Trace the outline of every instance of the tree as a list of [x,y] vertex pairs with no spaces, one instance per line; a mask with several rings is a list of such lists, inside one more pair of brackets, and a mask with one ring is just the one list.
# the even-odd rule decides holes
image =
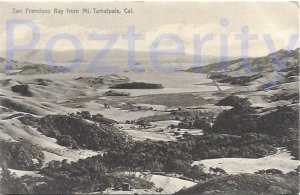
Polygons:
[[5,164],[1,163],[3,164],[0,165],[2,170],[1,169],[0,192],[2,194],[27,194],[29,193],[28,190],[25,185],[21,183],[19,179],[14,177],[10,172]]

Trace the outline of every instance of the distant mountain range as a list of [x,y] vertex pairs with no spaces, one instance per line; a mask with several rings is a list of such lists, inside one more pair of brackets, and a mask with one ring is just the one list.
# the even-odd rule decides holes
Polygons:
[[[14,60],[19,61],[29,61],[33,63],[45,63],[45,50],[38,50],[34,49],[29,51],[23,52],[15,52],[14,56]],[[114,63],[114,64],[123,62],[121,64],[127,63],[128,55],[128,50],[121,50],[115,49],[110,51],[103,57],[103,62],[108,63],[106,64]],[[77,61],[81,59],[75,56],[76,50],[56,51],[52,51],[53,61],[57,63],[67,63]],[[161,62],[184,63],[188,63],[192,66],[194,59],[193,55],[187,54],[185,55],[160,55],[159,59]],[[140,51],[136,51],[135,54],[136,58],[135,60],[142,63],[150,63],[150,52]],[[102,50],[97,50],[83,50],[84,57],[83,58],[83,62],[89,62],[95,58],[98,53]],[[202,56],[202,64],[206,64],[218,61],[218,58],[215,56]]]
[[222,67],[226,67],[226,72],[230,72],[239,71],[245,69],[245,66],[251,68],[253,72],[259,72],[270,71],[275,70],[275,67],[278,62],[283,63],[285,59],[286,61],[286,67],[290,67],[299,64],[299,47],[298,49],[292,50],[283,50],[283,49],[265,56],[261,57],[249,58],[247,59],[241,58],[230,60],[226,62],[222,62],[212,63],[204,66],[196,67],[191,68],[186,70],[187,72],[204,73],[213,73],[220,72],[222,71]]
[[[299,48],[297,49],[288,51],[283,49],[262,57],[254,57],[246,59],[242,58],[233,59],[232,56],[229,61],[224,62],[220,62],[218,57],[214,56],[202,56],[202,65],[198,67],[192,67],[194,63],[194,55],[161,55],[158,60],[163,66],[176,66],[187,72],[203,73],[212,75],[217,74],[221,74],[223,70],[222,68],[226,67],[227,74],[233,74],[235,73],[240,76],[246,73],[249,75],[252,71],[252,74],[267,72],[271,72],[276,70],[276,63],[284,62],[283,60],[287,59],[285,68],[290,68],[299,65]],[[40,69],[44,67],[48,69],[40,72],[47,73],[47,72],[51,73],[44,56],[44,50],[33,50],[29,52],[17,52],[14,60],[9,61],[4,58],[0,58],[0,72],[4,72],[7,63],[11,64],[14,71],[15,70],[26,69],[26,74],[31,74],[30,69],[34,69],[35,66]],[[128,70],[128,53],[124,50],[110,50],[107,54],[99,63],[98,65],[112,66],[116,66],[124,70]],[[52,55],[54,60],[55,66],[61,70],[66,67],[75,62],[81,61],[81,59],[77,58],[74,50],[70,50],[66,51],[53,51]],[[135,60],[137,65],[144,67],[146,69],[155,69],[151,61],[150,54],[147,52],[136,52]],[[84,50],[84,57],[81,63],[84,69],[85,66],[93,61],[99,52],[98,50]],[[245,66],[251,69],[250,73],[245,70]],[[62,72],[67,72],[67,70],[63,70]]]

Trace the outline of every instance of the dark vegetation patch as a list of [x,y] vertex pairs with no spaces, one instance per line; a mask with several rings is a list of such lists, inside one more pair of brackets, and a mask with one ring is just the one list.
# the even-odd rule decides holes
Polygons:
[[283,175],[283,172],[281,170],[275,169],[268,169],[266,170],[259,170],[256,172],[254,173],[258,174],[262,174],[277,175]]
[[105,85],[111,85],[120,83],[129,82],[129,79],[127,77],[114,74],[110,75],[108,75],[96,77],[79,77],[74,80],[79,81],[86,84],[87,85],[91,87],[97,87]]
[[299,180],[298,176],[276,175],[249,174],[239,174],[237,175],[228,175],[221,177],[214,178],[203,183],[198,184],[192,187],[185,189],[181,190],[176,194],[299,194]]
[[77,77],[79,78],[75,78],[75,80],[84,82],[91,85],[96,85],[98,84],[103,85],[104,83],[104,79],[101,77]]
[[250,102],[243,98],[240,98],[236,96],[230,96],[221,100],[217,105],[229,105],[234,107],[229,110],[225,110],[216,117],[214,124],[212,128],[212,132],[219,133],[241,134],[246,133],[257,133],[266,134],[274,136],[283,136],[289,134],[291,128],[299,128],[299,116],[298,109],[286,106],[278,107],[274,110],[268,113],[262,114],[258,114],[255,109],[251,106]]
[[242,98],[238,96],[237,96],[232,95],[228,96],[220,100],[216,105],[219,106],[230,106],[235,107],[239,109],[240,108],[242,109],[244,107],[250,107],[251,105],[251,103],[246,99],[248,98]]
[[[92,121],[96,123],[106,124],[107,125],[111,125],[115,123],[117,123],[117,121],[115,121],[115,120],[104,117],[102,114],[98,114],[92,115],[87,111],[80,111],[82,112],[77,112],[76,115],[77,115],[84,118],[85,119]],[[70,114],[73,115],[75,114]]]
[[26,83],[26,85],[20,84],[22,85],[16,85],[11,87],[11,89],[13,92],[21,94],[21,95],[31,97],[32,95],[33,94],[29,91],[29,87]]
[[18,118],[18,120],[19,120],[25,125],[31,126],[37,128],[39,124],[40,118],[34,117],[34,116],[30,114],[25,114],[27,115],[24,115]]
[[241,135],[249,133],[255,133],[264,135],[268,136],[274,140],[274,144],[279,147],[279,146],[288,148],[296,159],[299,159],[299,131],[298,133],[299,125],[299,110],[296,108],[285,106],[279,107],[267,113],[259,114],[241,97],[239,101],[236,97],[235,102],[241,101],[238,103],[234,103],[237,105],[235,107],[229,110],[225,110],[217,116],[212,127],[208,132],[215,133],[230,134],[237,135]]
[[43,86],[48,86],[49,83],[54,82],[52,80],[41,78],[37,78],[35,79],[34,80],[35,84]]
[[160,84],[156,84],[141,82],[133,82],[129,83],[122,83],[111,86],[108,88],[117,89],[160,89],[165,88]]
[[41,167],[43,162],[44,156],[41,150],[33,145],[29,142],[24,140],[16,141],[12,141],[0,140],[0,159],[1,163],[3,163],[7,165],[7,167],[14,169],[27,170],[35,170]]
[[298,129],[299,127],[299,110],[291,107],[285,106],[281,106],[283,107],[276,107],[278,108],[274,111],[263,115],[259,118],[257,126],[258,131],[271,135],[277,136],[279,137],[289,135],[293,132],[293,129]]
[[[205,134],[202,136],[196,136],[187,134],[181,139],[176,142],[152,141],[148,140],[144,141],[136,141],[135,144],[121,148],[117,150],[112,149],[106,152],[103,157],[103,161],[113,168],[127,170],[150,170],[155,172],[162,171],[169,173],[179,173],[185,175],[183,176],[191,177],[191,172],[194,168],[190,165],[193,160],[199,160],[213,158],[228,158],[232,157],[257,158],[262,157],[266,155],[275,153],[276,149],[272,146],[273,140],[267,136],[255,134],[249,134],[241,136],[233,135]],[[195,179],[202,179],[205,175],[200,169]]]
[[210,129],[215,116],[214,113],[202,112],[198,113],[200,114],[195,115],[187,116],[182,119],[180,123],[176,126],[171,126],[171,128],[176,128],[193,129],[197,129],[208,130]]
[[2,163],[1,166],[0,185],[1,186],[0,191],[1,194],[27,194],[28,192],[25,186],[20,179],[17,178],[12,175],[5,163]]
[[216,133],[231,134],[235,134],[239,135],[252,132],[257,132],[256,125],[259,117],[258,116],[253,108],[248,107],[248,108],[239,109],[237,108],[233,108],[229,110],[226,110],[219,114],[216,118],[211,130],[211,132]]
[[66,73],[71,71],[68,67],[58,66],[52,66],[44,64],[30,64],[21,68],[21,71],[12,73],[12,75],[29,75],[40,74],[57,73]]
[[249,84],[249,83],[258,79],[264,76],[260,74],[259,74],[248,76],[241,76],[235,77],[227,75],[223,75],[219,74],[221,75],[213,75],[208,78],[214,79],[221,83],[228,83],[232,85],[238,85],[245,86]]
[[270,102],[280,101],[281,100],[292,101],[292,103],[298,103],[299,101],[299,92],[294,92],[296,93],[286,93],[276,94],[270,97]]
[[79,149],[79,147],[76,141],[69,135],[62,135],[57,138],[57,143],[60,145],[65,146],[69,148],[75,149]]
[[43,177],[22,176],[21,178],[17,178],[12,175],[5,165],[1,166],[2,170],[0,182],[1,186],[0,193],[4,194],[63,194],[86,193],[103,191],[110,187],[119,188],[123,183],[127,183],[131,186],[137,189],[149,189],[153,187],[153,183],[141,178],[136,177],[132,175],[119,173],[108,173],[102,165],[94,159],[86,159],[85,161],[79,160],[78,162],[66,163],[64,160],[62,163],[57,161],[52,161],[48,167],[42,169],[40,173],[43,174]]
[[163,115],[154,115],[152,116],[142,117],[135,121],[127,121],[128,124],[139,124],[137,125],[145,124],[150,126],[150,122],[162,121],[169,120],[175,120],[182,121],[177,125],[171,125],[170,128],[172,129],[176,128],[199,129],[209,129],[211,126],[211,122],[213,122],[214,117],[214,113],[210,112],[203,112],[200,110],[196,110],[190,109],[192,110],[185,110],[171,111],[171,113]]
[[256,134],[233,135],[227,134],[205,134],[194,140],[193,150],[192,152],[194,160],[208,159],[221,158],[258,158],[263,157],[267,155],[273,154],[277,151],[274,146],[276,142],[272,138],[268,136]]
[[153,187],[153,183],[151,183],[140,178],[136,178],[135,176],[109,170],[108,166],[102,162],[102,160],[100,156],[96,157],[92,157],[85,159],[81,159],[76,162],[66,163],[64,160],[63,162],[53,161],[46,167],[41,170],[42,174],[53,179],[52,183],[49,183],[47,187],[48,189],[52,187],[59,191],[54,192],[60,193],[65,192],[84,192],[103,191],[107,188],[112,187],[121,187],[121,183],[128,183],[135,188],[149,188]]
[[99,114],[91,116],[87,111],[81,113],[66,115],[48,115],[39,119],[31,116],[21,117],[19,119],[23,124],[32,126],[37,127],[38,130],[47,136],[55,138],[58,140],[58,144],[73,148],[77,148],[79,147],[87,149],[98,150],[107,149],[111,147],[118,147],[119,145],[128,144],[132,141],[131,137],[125,133],[118,130],[112,125],[115,121],[106,118]]

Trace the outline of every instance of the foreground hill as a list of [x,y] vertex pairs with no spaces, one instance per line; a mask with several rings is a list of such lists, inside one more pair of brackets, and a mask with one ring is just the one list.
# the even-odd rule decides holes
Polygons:
[[294,194],[298,193],[298,185],[299,181],[298,176],[282,175],[271,175],[249,174],[242,174],[238,175],[229,175],[209,180],[207,182],[198,184],[198,185],[179,191],[178,194]]

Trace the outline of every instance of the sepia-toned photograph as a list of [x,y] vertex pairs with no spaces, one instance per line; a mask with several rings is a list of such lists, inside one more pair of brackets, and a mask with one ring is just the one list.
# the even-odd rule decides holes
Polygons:
[[299,1],[189,1],[118,1],[114,2],[94,1],[1,1],[0,9],[0,194],[201,194],[205,195],[282,194],[299,194]]

